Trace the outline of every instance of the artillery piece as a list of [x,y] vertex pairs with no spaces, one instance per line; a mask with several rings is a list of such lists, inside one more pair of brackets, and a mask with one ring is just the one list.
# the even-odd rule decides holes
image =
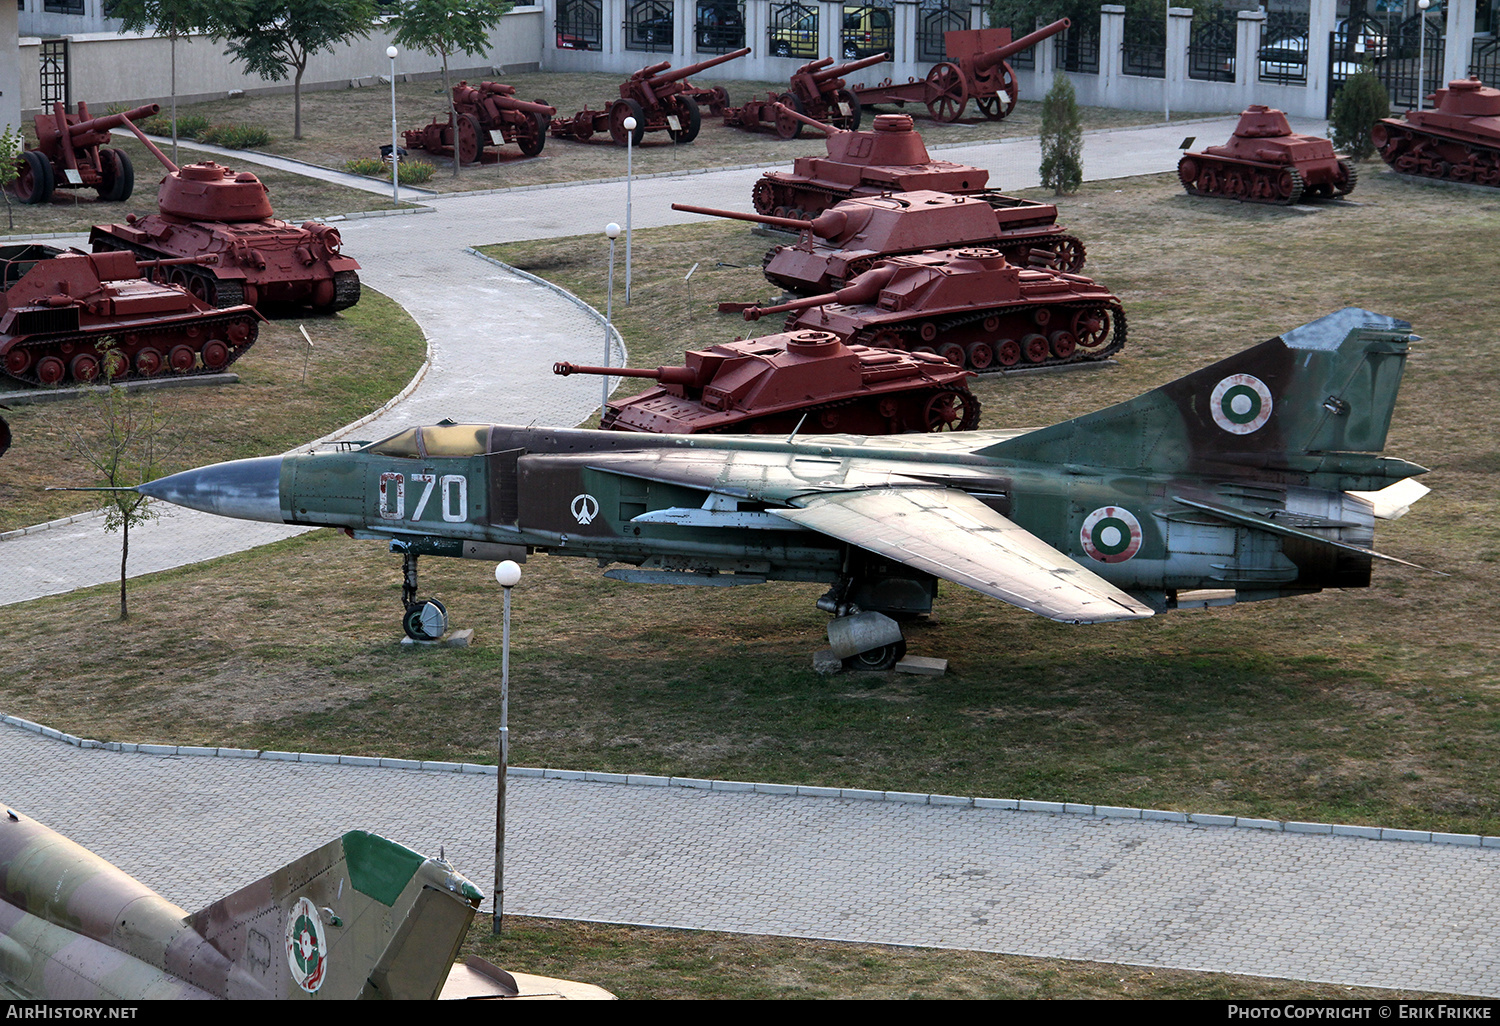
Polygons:
[[1228,143],[1185,154],[1178,163],[1179,177],[1189,194],[1271,204],[1292,205],[1305,198],[1344,196],[1357,184],[1357,169],[1350,160],[1337,157],[1331,142],[1324,138],[1293,133],[1282,110],[1254,104],[1244,111]]
[[1435,109],[1407,112],[1404,119],[1382,119],[1372,128],[1372,138],[1383,160],[1397,172],[1500,188],[1500,90],[1484,86],[1478,78],[1450,81],[1447,88],[1431,94]]
[[[695,96],[716,92],[697,88],[687,81],[691,75],[749,54],[752,50],[747,47],[675,70],[665,61],[639,69],[619,86],[620,97],[605,110],[585,109],[569,119],[554,119],[550,125],[550,135],[587,142],[596,132],[608,132],[616,145],[627,145],[627,135],[634,145],[640,145],[647,132],[667,131],[674,143],[690,143],[696,138],[701,128],[701,112]],[[632,134],[623,124],[627,118],[634,118],[636,126]],[[727,92],[722,95],[727,106]]]
[[995,249],[968,248],[887,258],[840,290],[773,306],[744,309],[744,318],[752,321],[771,314],[789,312],[784,331],[813,330],[832,332],[849,344],[921,353],[932,352],[951,362],[980,372],[1005,370],[1023,364],[1033,367],[1102,360],[1123,348],[1127,336],[1121,300],[1084,276],[1014,267]]
[[296,226],[275,218],[265,185],[252,173],[236,171],[209,161],[177,167],[129,121],[125,123],[168,170],[158,191],[159,212],[142,218],[129,213],[124,224],[94,225],[89,236],[94,253],[122,249],[144,259],[193,257],[212,253],[218,261],[210,267],[188,262],[172,266],[167,277],[210,304],[225,307],[246,303],[252,306],[305,304],[325,313],[352,307],[360,298],[359,263],[341,253],[341,236],[336,228],[311,220]]
[[[979,199],[923,190],[879,196],[860,196],[841,201],[811,219],[782,218],[674,203],[674,210],[742,220],[800,231],[803,237],[793,246],[777,245],[768,250],[762,266],[767,280],[792,292],[805,293],[840,288],[885,257],[931,250],[974,246],[998,249],[1010,263],[1075,273],[1083,267],[1086,249],[1081,241],[1058,230],[1056,206],[1017,198],[1010,207],[996,207]],[[744,309],[736,304],[722,304],[721,313]]]
[[216,373],[226,368],[254,344],[262,317],[246,304],[218,311],[180,287],[143,280],[141,270],[188,265],[214,261],[213,255],[141,262],[124,252],[90,254],[31,244],[0,247],[0,370],[28,384],[48,386],[110,378]]
[[96,188],[99,200],[110,202],[124,201],[133,193],[134,169],[127,153],[117,148],[107,148],[112,128],[125,126],[133,128],[133,120],[154,115],[160,111],[158,104],[147,104],[125,112],[90,119],[86,103],[79,101],[76,114],[69,113],[64,104],[54,103],[52,114],[38,114],[33,119],[39,146],[22,153],[17,162],[16,197],[21,203],[36,204],[48,202],[56,189]]
[[1071,20],[1064,18],[1013,41],[1010,28],[955,30],[945,32],[945,52],[949,59],[933,66],[923,79],[910,78],[907,83],[895,84],[888,78],[874,86],[854,86],[854,94],[862,105],[923,103],[933,119],[943,123],[952,123],[962,117],[971,98],[988,120],[1001,120],[1013,110],[1018,98],[1018,87],[1014,70],[1007,62],[1007,58],[1069,28]]
[[758,130],[762,127],[772,127],[782,139],[800,138],[804,123],[778,110],[778,103],[813,119],[843,130],[857,130],[863,117],[860,102],[846,86],[843,76],[887,60],[887,54],[879,53],[862,59],[831,67],[834,58],[829,57],[801,66],[790,78],[790,90],[779,94],[767,94],[766,101],[753,101],[740,108],[724,111],[725,126]]
[[534,102],[516,99],[514,86],[485,81],[473,87],[462,81],[452,89],[453,106],[449,116],[435,116],[433,122],[421,129],[407,130],[404,135],[407,149],[422,149],[435,154],[448,155],[454,152],[455,128],[453,123],[456,118],[457,159],[464,164],[485,160],[488,145],[517,144],[525,157],[537,156],[544,147],[551,118],[557,110],[541,101]]
[[906,114],[877,114],[869,131],[844,131],[781,106],[785,115],[825,132],[827,156],[795,158],[792,171],[767,171],[756,183],[751,194],[757,213],[797,219],[811,217],[849,197],[928,190],[976,197],[1002,208],[1022,202],[986,188],[990,172],[982,168],[931,159],[920,134],[915,131],[912,119]]
[[981,407],[964,382],[971,374],[932,354],[896,352],[843,343],[836,335],[821,331],[801,331],[725,343],[686,353],[685,365],[652,370],[555,364],[553,372],[562,375],[577,373],[653,379],[661,384],[631,398],[609,402],[600,424],[604,430],[684,434],[711,432],[766,433],[849,433],[866,435],[972,429],[977,427]]

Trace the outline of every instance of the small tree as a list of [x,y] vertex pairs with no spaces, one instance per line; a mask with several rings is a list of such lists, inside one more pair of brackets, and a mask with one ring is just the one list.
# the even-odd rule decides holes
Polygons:
[[1055,75],[1053,85],[1044,98],[1041,116],[1040,142],[1042,159],[1039,170],[1042,184],[1053,188],[1057,195],[1075,192],[1082,183],[1082,132],[1074,88],[1065,74],[1059,70]]
[[300,89],[309,57],[355,37],[367,38],[378,12],[374,0],[245,0],[240,19],[217,32],[215,37],[229,42],[226,53],[266,80],[279,81],[293,73],[294,99],[294,139],[302,139]]
[[170,78],[172,129],[172,159],[177,160],[176,99],[176,48],[178,39],[190,37],[195,32],[217,32],[237,18],[241,0],[112,0],[107,9],[108,16],[122,19],[121,32],[149,32],[158,36],[166,36],[170,42],[171,65]]
[[8,124],[0,135],[0,193],[6,202],[9,229],[14,231],[13,208],[10,199],[9,189],[17,179],[19,174],[19,166],[17,160],[24,146],[24,137]]
[[1360,161],[1371,159],[1375,152],[1375,145],[1371,135],[1374,125],[1380,120],[1390,116],[1391,107],[1387,90],[1370,67],[1366,66],[1349,78],[1334,100],[1330,119],[1331,139],[1336,149]]
[[[122,551],[120,567],[120,620],[129,620],[126,585],[130,527],[158,518],[147,497],[129,489],[161,476],[166,447],[163,418],[152,396],[132,393],[117,385],[104,390],[88,393],[82,401],[87,411],[70,423],[71,448],[97,473],[103,487],[117,490],[106,491],[105,531],[122,533]],[[123,358],[105,347],[103,364],[108,368],[110,360]]]
[[449,57],[460,52],[474,57],[489,50],[489,35],[512,6],[512,0],[401,0],[392,23],[396,30],[394,41],[399,47],[417,49],[441,58],[443,67],[443,83],[450,107],[450,123],[453,127],[453,177],[459,175],[458,122],[453,104],[449,70]]

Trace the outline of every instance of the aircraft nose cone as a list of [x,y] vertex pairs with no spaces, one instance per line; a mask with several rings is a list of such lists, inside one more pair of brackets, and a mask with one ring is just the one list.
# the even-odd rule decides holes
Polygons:
[[281,455],[231,461],[179,473],[141,485],[136,489],[142,494],[190,508],[227,517],[276,523],[283,523],[280,497]]

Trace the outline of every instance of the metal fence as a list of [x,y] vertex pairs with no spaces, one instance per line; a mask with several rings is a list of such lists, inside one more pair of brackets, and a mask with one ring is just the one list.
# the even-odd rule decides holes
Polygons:
[[1086,74],[1100,74],[1100,27],[1098,22],[1085,25],[1075,23],[1068,29],[1053,38],[1055,66],[1063,71]]
[[41,41],[39,59],[40,89],[41,106],[44,110],[50,109],[54,103],[70,104],[68,39],[53,39]]
[[626,50],[654,53],[673,53],[675,48],[674,4],[669,0],[635,0],[626,6],[624,26],[624,46]]
[[1166,29],[1164,20],[1157,18],[1131,19],[1128,14],[1124,20],[1122,50],[1124,75],[1154,78],[1165,78]]
[[698,3],[696,10],[695,33],[695,51],[701,53],[720,54],[743,48],[745,43],[744,3],[731,0],[713,0]]
[[555,23],[556,47],[560,49],[591,50],[601,50],[603,41],[602,26],[602,0],[559,0]]
[[1305,10],[1270,10],[1262,30],[1262,41],[1257,57],[1257,76],[1259,81],[1285,85],[1306,85],[1310,27],[1309,13]]
[[1221,82],[1234,82],[1236,75],[1238,12],[1234,10],[1220,10],[1192,19],[1188,50],[1188,77],[1195,80]]
[[918,63],[938,63],[946,60],[945,35],[946,31],[966,29],[970,27],[970,8],[967,0],[923,0],[919,10],[916,45],[916,59]]
[[793,1],[788,3],[774,3],[770,6],[768,28],[767,48],[770,55],[808,60],[817,59],[819,51],[819,13],[818,8]]
[[1472,41],[1469,74],[1477,76],[1488,85],[1493,86],[1500,85],[1500,39],[1476,39]]

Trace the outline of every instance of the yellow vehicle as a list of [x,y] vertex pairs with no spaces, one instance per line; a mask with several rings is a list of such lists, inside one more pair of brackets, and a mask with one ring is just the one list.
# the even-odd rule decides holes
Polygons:
[[[856,59],[883,52],[891,53],[894,40],[894,14],[892,8],[867,6],[844,6],[840,51],[843,59]],[[818,29],[818,12],[810,11],[784,25],[772,27],[768,35],[769,49],[773,56],[814,59],[819,56]]]

